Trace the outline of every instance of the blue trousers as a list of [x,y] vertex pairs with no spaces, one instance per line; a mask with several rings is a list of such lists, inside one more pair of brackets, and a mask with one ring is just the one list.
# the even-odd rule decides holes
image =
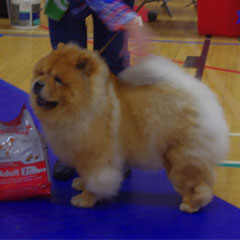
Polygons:
[[[73,16],[70,11],[67,11],[63,18],[59,21],[55,21],[49,18],[49,27],[51,43],[54,50],[60,42],[66,43],[71,42],[75,43],[84,48],[87,48],[87,29],[86,25],[85,18],[81,18]],[[126,63],[130,64],[129,63],[130,54],[127,56],[121,57],[120,52],[123,46],[124,40],[126,40],[125,32],[119,32],[117,36],[105,50],[102,54],[110,69],[116,75],[120,72],[126,67]],[[94,32],[94,49],[99,50],[107,44],[110,39],[114,36],[116,32],[110,32],[94,12],[91,12],[93,18]],[[134,0],[127,0],[125,1],[132,9],[134,4]]]

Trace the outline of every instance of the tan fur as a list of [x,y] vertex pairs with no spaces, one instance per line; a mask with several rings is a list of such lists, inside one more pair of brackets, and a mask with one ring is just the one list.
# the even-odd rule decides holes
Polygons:
[[[198,114],[192,103],[191,96],[184,91],[173,87],[167,83],[160,86],[156,84],[137,86],[119,81],[117,77],[109,73],[106,65],[100,57],[95,53],[80,49],[73,45],[61,46],[58,49],[39,61],[34,70],[33,81],[40,80],[46,83],[41,95],[46,101],[57,101],[58,105],[51,109],[46,109],[37,105],[36,100],[37,96],[32,94],[31,99],[32,105],[36,114],[41,121],[46,135],[54,151],[62,160],[75,167],[82,179],[76,182],[75,187],[79,187],[78,182],[84,190],[82,194],[78,195],[72,199],[72,204],[76,206],[91,207],[99,200],[103,198],[109,198],[116,194],[122,180],[122,173],[124,165],[128,165],[145,169],[159,169],[164,166],[175,188],[183,197],[183,202],[179,208],[184,211],[193,212],[211,201],[212,195],[212,186],[214,179],[214,165],[202,160],[202,156],[194,157],[187,155],[185,150],[194,148],[200,144],[200,140],[192,133],[192,129],[198,128],[196,121]],[[62,79],[63,84],[59,84],[53,81],[56,74]]]

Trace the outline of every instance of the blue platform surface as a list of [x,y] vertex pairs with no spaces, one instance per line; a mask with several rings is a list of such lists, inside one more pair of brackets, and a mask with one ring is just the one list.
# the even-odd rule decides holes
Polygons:
[[[12,238],[17,239],[77,239],[81,238],[90,239],[128,239],[132,238],[139,239],[167,238],[186,239],[235,239],[240,238],[240,209],[235,207],[216,197],[214,198],[213,202],[199,212],[192,214],[181,213],[178,208],[181,200],[180,196],[174,191],[171,184],[167,179],[165,171],[155,172],[145,172],[133,169],[131,176],[126,179],[123,184],[119,196],[109,202],[103,202],[91,209],[84,209],[76,208],[70,205],[70,199],[76,192],[71,187],[71,181],[58,181],[53,179],[52,186],[52,194],[50,198],[37,198],[19,201],[0,202],[0,239]],[[11,120],[17,116],[24,102],[29,108],[28,98],[28,94],[0,80],[0,121],[6,121]],[[52,166],[56,158],[50,151],[50,161]],[[39,124],[35,118],[36,124]]]

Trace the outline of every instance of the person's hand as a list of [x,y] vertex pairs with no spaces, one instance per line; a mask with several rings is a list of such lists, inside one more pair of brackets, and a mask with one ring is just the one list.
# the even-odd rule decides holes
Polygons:
[[[123,26],[123,30],[125,30],[126,38],[124,42],[124,45],[122,50],[121,53],[123,56],[127,54],[128,47],[131,54],[132,58],[133,65],[134,64],[151,53],[150,47],[151,45],[149,40],[152,35],[151,30],[146,26],[144,26],[142,21],[140,17],[137,17],[132,20]],[[128,45],[128,36],[129,38],[129,48]]]
[[124,25],[125,29],[127,29],[131,30],[133,28],[139,27],[143,27],[143,22],[141,17],[139,16],[136,17],[132,20],[128,22],[128,23]]

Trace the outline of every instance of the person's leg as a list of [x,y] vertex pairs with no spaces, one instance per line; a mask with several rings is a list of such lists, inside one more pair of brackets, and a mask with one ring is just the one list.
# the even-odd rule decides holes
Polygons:
[[[51,44],[53,49],[57,48],[58,43],[62,42],[63,43],[68,43],[70,42],[75,43],[84,48],[88,47],[87,46],[87,31],[86,27],[85,20],[80,20],[76,18],[74,18],[70,12],[71,11],[67,11],[63,18],[59,21],[55,21],[49,18],[49,27]],[[54,165],[53,170],[53,176],[57,179],[65,180],[73,176],[74,172],[75,172],[74,169],[65,164],[58,159]]]
[[85,19],[81,20],[78,19],[73,17],[69,10],[67,11],[63,18],[60,21],[56,21],[49,18],[49,28],[51,44],[53,49],[57,48],[58,43],[62,42],[63,43],[67,43],[71,42],[75,43],[84,48],[88,47],[87,46],[87,30],[86,26]]
[[[125,54],[125,56],[120,56],[121,52],[122,49],[124,45],[124,41],[128,40],[124,32],[119,32],[117,36],[110,44],[105,50],[102,54],[102,55],[106,61],[110,69],[113,73],[117,75],[119,73],[128,65],[129,65],[130,55],[129,53]],[[95,50],[99,50],[106,45],[109,41],[116,33],[117,32],[113,32],[109,31],[96,14],[93,13],[94,31],[94,48]],[[132,9],[134,4],[134,0],[127,0],[125,1]]]

